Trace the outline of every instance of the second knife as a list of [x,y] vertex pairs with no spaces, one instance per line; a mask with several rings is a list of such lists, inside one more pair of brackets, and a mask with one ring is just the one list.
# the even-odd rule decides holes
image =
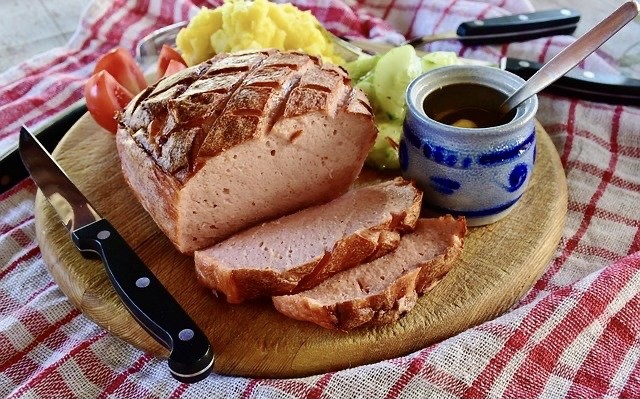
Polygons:
[[[524,41],[555,35],[568,35],[574,32],[580,19],[580,15],[577,11],[568,9],[556,9],[527,13],[523,13],[514,15],[464,22],[458,26],[456,32],[447,32],[424,36],[412,39],[404,43],[417,47],[436,41],[447,40],[457,40],[466,45],[491,44]],[[379,52],[373,42],[354,39],[348,39],[355,45],[365,50],[369,50],[373,52]]]

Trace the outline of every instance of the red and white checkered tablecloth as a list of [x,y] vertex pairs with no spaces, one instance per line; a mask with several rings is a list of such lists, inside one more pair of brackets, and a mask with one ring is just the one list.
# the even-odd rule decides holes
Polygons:
[[[640,108],[606,105],[543,94],[537,116],[557,146],[568,180],[569,196],[568,217],[562,240],[545,274],[516,306],[503,316],[407,356],[356,368],[301,379],[279,380],[238,378],[214,375],[199,384],[183,385],[170,378],[165,363],[137,350],[92,323],[70,304],[49,275],[35,240],[33,208],[35,185],[27,179],[0,198],[0,397],[104,398],[178,397],[261,398],[418,398],[431,397],[454,398],[499,397],[513,398],[556,397],[640,397]],[[0,74],[0,151],[15,142],[20,124],[34,125],[59,112],[81,97],[81,88],[97,57],[116,45],[132,50],[139,39],[157,28],[191,17],[204,2],[184,0],[95,0],[86,7],[75,35],[66,46],[51,50]],[[385,37],[389,40],[454,29],[461,21],[533,10],[527,0],[397,0],[319,1],[301,0],[294,3],[311,11],[334,33]],[[546,62],[572,39],[566,36],[500,46],[464,47],[454,41],[431,44],[431,50],[452,50],[465,57],[496,61],[504,54]],[[601,53],[590,57],[582,66],[598,71],[616,72],[609,56]]]

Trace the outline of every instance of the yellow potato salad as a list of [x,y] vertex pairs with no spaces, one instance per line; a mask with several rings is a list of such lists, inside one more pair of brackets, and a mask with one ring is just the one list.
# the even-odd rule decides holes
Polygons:
[[188,65],[193,65],[206,60],[218,53],[271,48],[283,50],[295,50],[322,57],[324,61],[339,64],[345,63],[342,59],[334,53],[333,43],[325,33],[317,19],[308,11],[303,12],[290,4],[277,4],[264,0],[247,1],[243,0],[226,0],[222,6],[214,9],[202,8],[186,27],[179,32],[176,40],[178,48]]

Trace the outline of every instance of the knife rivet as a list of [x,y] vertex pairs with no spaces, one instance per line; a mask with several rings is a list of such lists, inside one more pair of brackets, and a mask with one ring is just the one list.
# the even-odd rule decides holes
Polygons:
[[526,21],[529,20],[529,17],[525,15],[518,15],[518,19],[522,21]]
[[104,230],[99,232],[98,231],[97,237],[98,239],[103,240],[107,239],[110,235],[110,233],[108,230]]
[[530,63],[526,61],[522,60],[521,60],[517,63],[522,67],[529,67],[530,65]]
[[135,283],[138,288],[146,288],[150,283],[150,279],[146,277],[140,277],[142,278],[138,278]]
[[193,330],[189,329],[184,329],[179,332],[178,337],[181,341],[187,341],[191,340],[194,336],[194,334]]
[[567,16],[571,15],[571,11],[567,9],[562,9],[561,8],[560,13],[563,15]]
[[477,20],[473,21],[474,26],[475,25],[480,26],[484,25],[484,21],[480,20]]
[[583,71],[582,75],[586,78],[592,79],[595,78],[595,74],[593,72],[589,71]]

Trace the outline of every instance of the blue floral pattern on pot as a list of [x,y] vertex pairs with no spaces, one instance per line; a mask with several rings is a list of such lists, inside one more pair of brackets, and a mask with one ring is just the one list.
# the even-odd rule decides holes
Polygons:
[[443,124],[427,116],[422,104],[432,90],[448,84],[465,83],[482,84],[507,94],[512,92],[523,83],[521,79],[507,72],[494,68],[474,66],[454,66],[437,69],[422,75],[412,82],[407,91],[408,110],[399,147],[400,163],[403,176],[414,180],[424,192],[424,205],[442,212],[466,216],[470,225],[481,225],[494,222],[512,210],[525,191],[534,168],[536,139],[534,115],[537,109],[537,97],[532,97],[519,106],[513,119],[505,124],[483,128],[462,128]]

